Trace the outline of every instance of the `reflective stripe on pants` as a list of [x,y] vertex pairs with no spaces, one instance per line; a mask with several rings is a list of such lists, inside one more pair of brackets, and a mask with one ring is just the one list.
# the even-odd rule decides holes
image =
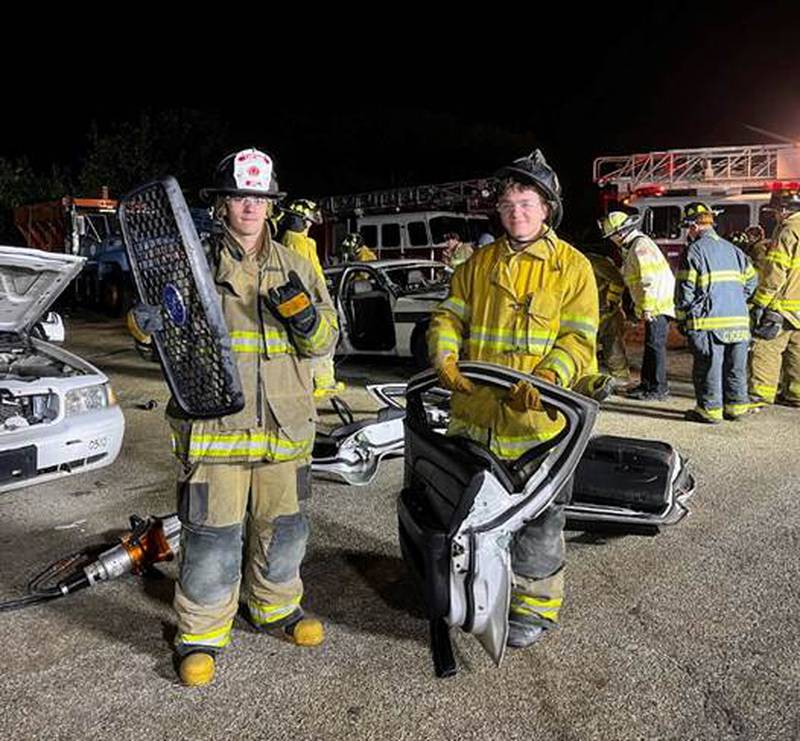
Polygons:
[[[238,608],[241,580],[244,575],[244,591],[255,604],[257,615],[269,615],[272,608],[284,618],[287,605],[296,610],[303,592],[299,571],[309,531],[305,518],[298,510],[297,484],[300,461],[283,463],[249,464],[195,464],[178,481],[179,515],[182,523],[181,560],[174,601],[178,625],[176,643],[179,654],[196,647],[215,651],[228,643],[231,624]],[[246,544],[244,568],[240,561]]]
[[511,552],[514,579],[509,616],[515,621],[551,628],[558,623],[564,596],[564,577],[565,547],[563,533],[565,518],[564,505],[570,498],[572,481],[557,498],[558,502],[553,504],[535,519],[525,525],[514,537]]
[[[722,343],[709,331],[700,331],[690,330],[686,335],[694,357],[693,372],[693,382],[698,407],[711,413],[712,418],[721,418],[723,406],[728,410],[738,408],[746,409],[749,402],[747,386],[747,358],[748,342]],[[717,410],[719,414],[713,414]]]
[[750,359],[750,395],[753,402],[773,403],[783,379],[785,399],[792,401],[800,401],[800,330],[792,329],[784,329],[772,340],[754,338]]

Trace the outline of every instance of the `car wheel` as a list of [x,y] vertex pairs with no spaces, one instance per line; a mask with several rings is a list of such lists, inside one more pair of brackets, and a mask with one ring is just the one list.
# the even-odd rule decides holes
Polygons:
[[429,321],[417,323],[412,333],[410,343],[411,347],[411,351],[416,367],[421,370],[427,369],[430,365],[426,335],[429,325]]

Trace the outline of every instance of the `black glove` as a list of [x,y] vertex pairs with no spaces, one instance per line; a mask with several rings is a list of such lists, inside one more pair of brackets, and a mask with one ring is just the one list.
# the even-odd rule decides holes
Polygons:
[[141,303],[137,303],[131,309],[128,316],[128,326],[132,334],[139,339],[138,334],[145,336],[152,335],[154,332],[163,330],[163,320],[160,306]]
[[315,326],[317,319],[317,312],[312,302],[310,295],[295,271],[290,271],[288,282],[276,288],[269,289],[266,303],[273,314],[293,331],[303,335],[308,335]]

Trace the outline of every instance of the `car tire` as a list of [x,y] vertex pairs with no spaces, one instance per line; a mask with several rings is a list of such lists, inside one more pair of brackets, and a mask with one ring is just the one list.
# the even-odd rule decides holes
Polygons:
[[428,354],[428,350],[426,336],[429,325],[429,321],[425,321],[417,324],[412,333],[410,341],[411,351],[416,367],[420,370],[424,370],[430,367],[430,362]]

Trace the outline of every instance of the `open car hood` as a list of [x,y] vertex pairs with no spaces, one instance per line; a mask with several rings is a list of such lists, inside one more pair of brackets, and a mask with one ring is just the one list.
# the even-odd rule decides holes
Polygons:
[[26,333],[48,309],[80,271],[85,261],[83,257],[10,246],[0,246],[0,332]]

